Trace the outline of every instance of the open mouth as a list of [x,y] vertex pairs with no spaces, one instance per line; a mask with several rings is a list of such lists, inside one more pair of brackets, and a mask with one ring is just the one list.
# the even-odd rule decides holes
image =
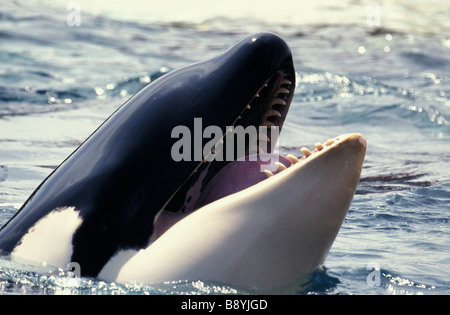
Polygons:
[[[276,72],[268,79],[262,85],[248,102],[244,104],[240,113],[233,121],[221,139],[211,149],[211,154],[218,154],[217,147],[227,148],[226,156],[219,159],[203,159],[197,166],[191,174],[166,203],[163,209],[170,212],[189,212],[199,208],[198,200],[212,178],[227,165],[236,161],[245,160],[247,156],[272,152],[276,143],[289,109],[292,100],[295,87],[295,74],[291,60],[286,60]],[[255,139],[248,135],[244,141],[234,141],[235,134],[229,134],[233,129],[241,126],[243,131],[252,126],[258,129]]]
[[[274,149],[292,101],[295,87],[295,73],[290,60],[286,60],[274,74],[264,82],[254,95],[243,107],[239,115],[232,121],[231,128],[240,126],[244,128],[255,127],[266,131],[262,133],[258,133],[256,142],[249,141],[245,142],[245,150],[234,150],[233,160],[202,160],[188,178],[172,196],[155,218],[154,227],[154,232],[151,238],[151,242],[155,240],[177,222],[194,211],[220,199],[248,188],[280,173],[289,171],[311,161],[330,150],[338,147],[349,139],[348,135],[337,137],[315,145],[311,150],[305,147],[300,148],[301,156],[295,156],[291,154],[284,156],[274,153]],[[230,141],[230,135],[225,134],[220,141],[224,148]],[[256,148],[252,147],[252,143],[256,143]],[[237,142],[233,142],[235,147]]]
[[349,134],[330,139],[323,143],[316,143],[313,150],[303,147],[299,150],[302,156],[297,156],[290,154],[284,156],[276,154],[260,153],[255,158],[247,157],[245,160],[232,162],[227,165],[218,172],[203,191],[197,201],[196,208],[199,208],[217,200],[255,185],[268,178],[275,177],[282,172],[289,172],[299,168],[332,150],[351,143],[353,141],[359,146],[366,147],[365,138],[359,134]]
[[[275,34],[261,33],[244,39],[217,56],[176,70],[151,83],[131,98],[116,111],[83,143],[37,187],[21,208],[0,230],[0,249],[14,256],[32,261],[45,262],[64,268],[70,260],[82,266],[82,275],[95,276],[102,274],[113,280],[142,280],[150,284],[168,280],[194,279],[219,281],[252,287],[271,287],[293,279],[321,264],[338,231],[353,196],[360,174],[365,148],[365,140],[357,135],[336,138],[316,145],[313,149],[301,148],[302,157],[292,155],[280,156],[275,149],[294,94],[296,76],[289,46]],[[119,269],[137,271],[137,275],[118,277]]]
[[[157,238],[172,225],[186,215],[209,203],[232,193],[246,188],[266,178],[264,171],[255,167],[261,165],[261,159],[272,153],[292,102],[295,86],[295,72],[290,57],[285,60],[274,74],[264,82],[249,101],[243,105],[239,114],[228,126],[234,128],[241,127],[248,130],[248,127],[254,127],[263,132],[258,132],[255,139],[248,138],[244,142],[245,150],[237,147],[242,144],[235,141],[230,141],[230,137],[234,136],[225,132],[219,142],[222,148],[228,147],[230,142],[232,146],[231,150],[232,154],[221,160],[216,159],[210,160],[203,159],[185,181],[169,199],[155,219],[155,228],[152,240]],[[239,178],[239,183],[232,183],[215,185],[217,178],[223,178],[221,174],[225,172],[232,176],[235,172],[230,170],[236,167],[244,171]],[[211,153],[217,154],[218,143],[211,148]],[[162,224],[163,218],[171,217],[171,213],[177,215]],[[280,157],[282,163],[291,163],[287,158]],[[249,157],[253,157],[257,161],[249,161]]]

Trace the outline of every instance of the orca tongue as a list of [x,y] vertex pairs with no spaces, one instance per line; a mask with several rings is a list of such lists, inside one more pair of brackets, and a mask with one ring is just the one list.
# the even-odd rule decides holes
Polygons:
[[277,170],[278,166],[274,162],[278,162],[288,167],[292,162],[288,158],[275,154],[265,154],[261,154],[248,156],[242,161],[234,161],[229,163],[214,176],[202,192],[198,200],[195,208],[199,208],[214,201],[242,190],[254,185],[268,178],[268,176],[263,170]]

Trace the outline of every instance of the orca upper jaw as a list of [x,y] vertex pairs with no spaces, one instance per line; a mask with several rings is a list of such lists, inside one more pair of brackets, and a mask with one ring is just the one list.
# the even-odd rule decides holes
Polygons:
[[321,149],[304,159],[294,163],[279,173],[248,188],[220,199],[201,208],[177,223],[145,250],[128,254],[126,263],[110,272],[114,264],[106,265],[101,275],[106,279],[121,282],[137,281],[149,284],[162,283],[166,281],[192,280],[216,281],[248,289],[255,289],[262,291],[278,290],[295,285],[322,264],[338,232],[352,200],[359,179],[366,148],[365,138],[359,134],[343,135],[327,142]]
[[[295,86],[295,73],[291,63],[287,62],[284,66],[276,71],[276,73],[266,80],[266,81],[243,109],[242,113],[234,121],[233,126],[239,125],[246,127],[251,125],[258,126],[263,126],[268,128],[277,127],[281,130],[287,115],[293,97]],[[268,140],[272,142],[276,142],[277,138]]]

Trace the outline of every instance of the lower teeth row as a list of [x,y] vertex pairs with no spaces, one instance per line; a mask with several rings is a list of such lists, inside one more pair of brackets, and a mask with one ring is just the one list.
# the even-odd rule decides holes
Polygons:
[[[338,139],[330,139],[326,141],[325,145],[321,143],[316,143],[315,145],[316,149],[313,151],[311,151],[305,147],[303,147],[299,150],[305,155],[300,159],[291,154],[288,154],[287,157],[291,162],[292,164],[290,165],[293,165],[307,158],[313,154],[320,151],[326,146],[330,146],[335,143]],[[280,172],[289,167],[287,167],[283,164],[279,162],[275,162]],[[264,171],[267,176],[267,177],[271,177],[274,175],[271,171],[267,170]]]

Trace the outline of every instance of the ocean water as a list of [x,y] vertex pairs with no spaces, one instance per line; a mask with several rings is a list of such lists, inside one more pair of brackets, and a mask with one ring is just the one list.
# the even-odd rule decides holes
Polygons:
[[[445,0],[421,1],[308,1],[202,1],[160,0],[150,1],[78,1],[67,10],[70,1],[19,1],[5,0],[0,7],[0,226],[9,219],[44,178],[116,109],[132,95],[160,76],[178,67],[214,56],[245,36],[258,31],[274,32],[283,37],[291,47],[298,78],[295,96],[280,139],[280,151],[299,155],[297,149],[344,133],[359,132],[366,136],[368,147],[360,182],[350,209],[322,270],[315,272],[306,284],[298,288],[297,294],[450,294],[450,4]],[[1,259],[0,264],[0,294],[241,294],[250,293],[223,284],[194,281],[171,283],[154,286],[124,285],[85,278],[70,282],[57,270],[27,266]]]

